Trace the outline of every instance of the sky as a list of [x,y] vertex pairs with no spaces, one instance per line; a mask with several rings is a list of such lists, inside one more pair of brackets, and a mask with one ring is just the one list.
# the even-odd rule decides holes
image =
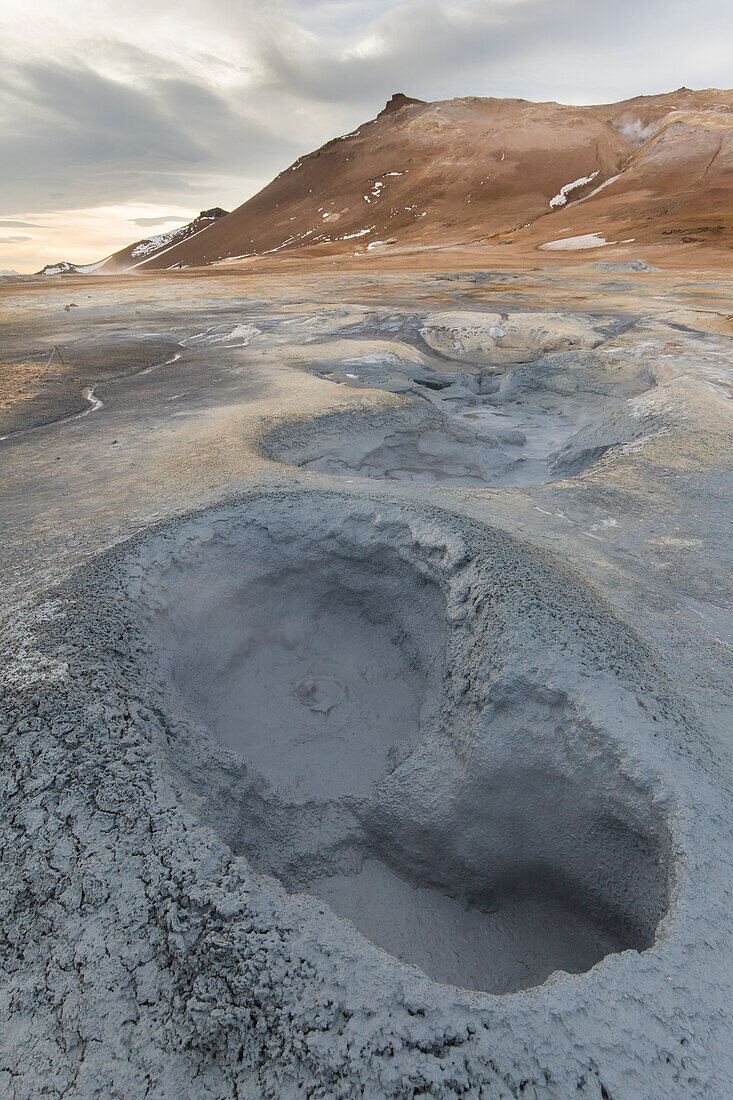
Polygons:
[[513,96],[580,104],[606,102],[679,88],[733,87],[733,0],[460,0],[452,2],[361,0],[1,0],[0,11],[0,270],[32,271],[57,260],[91,263],[131,241],[173,228],[209,206],[237,207],[298,157],[375,115],[396,90],[429,101],[467,95]]

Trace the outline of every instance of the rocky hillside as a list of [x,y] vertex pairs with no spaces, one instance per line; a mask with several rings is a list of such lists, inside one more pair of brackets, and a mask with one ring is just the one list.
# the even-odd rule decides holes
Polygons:
[[563,252],[600,249],[612,244],[711,245],[724,250],[733,243],[733,91],[693,91],[683,88],[675,92],[608,105],[579,107],[514,99],[468,98],[428,103],[396,93],[376,118],[298,160],[234,212],[207,211],[182,229],[137,243],[80,272],[166,269],[245,261],[253,257],[389,254],[452,246],[514,245],[516,250]]

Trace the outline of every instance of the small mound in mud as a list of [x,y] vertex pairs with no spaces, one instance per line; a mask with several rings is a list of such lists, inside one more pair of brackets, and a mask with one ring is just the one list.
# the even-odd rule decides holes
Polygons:
[[600,332],[590,320],[580,315],[536,312],[488,313],[464,311],[433,313],[419,331],[427,346],[449,359],[465,363],[490,363],[501,365],[523,363],[551,352],[574,349],[593,348],[602,338]]
[[[597,682],[596,658],[585,652],[584,616],[592,625],[590,636],[615,629],[581,599],[565,612],[556,601],[566,582],[541,561],[530,563],[501,535],[484,544],[437,512],[429,520],[395,504],[376,511],[370,501],[291,495],[257,500],[186,522],[144,544],[127,566],[126,594],[150,656],[161,711],[170,715],[165,759],[193,810],[260,871],[275,874],[289,890],[315,893],[377,945],[441,982],[500,994],[537,985],[557,970],[581,973],[612,952],[650,947],[667,903],[669,844],[665,825],[648,792],[654,779],[628,773],[628,749],[647,735],[630,721],[624,700],[603,695],[591,721],[582,696]],[[610,649],[617,655],[633,644],[619,633]],[[548,670],[560,658],[563,684]],[[597,724],[605,711],[609,729]]]

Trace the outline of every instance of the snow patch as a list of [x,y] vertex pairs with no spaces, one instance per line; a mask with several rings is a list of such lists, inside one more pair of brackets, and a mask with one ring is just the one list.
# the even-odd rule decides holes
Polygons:
[[563,251],[589,249],[596,248],[618,243],[615,241],[608,241],[603,237],[596,233],[590,233],[573,237],[553,241],[545,243],[539,246],[540,250]]
[[576,200],[570,205],[576,205],[585,201],[600,193],[602,191],[607,187],[614,183],[621,178],[621,174],[617,174],[606,180],[587,195],[580,199]]
[[550,207],[555,208],[564,206],[567,202],[567,197],[572,191],[593,181],[599,173],[600,169],[590,175],[580,178],[563,186],[558,194],[553,197],[550,201]]
[[111,257],[108,255],[101,260],[91,264],[83,265],[78,265],[65,261],[52,265],[46,265],[39,274],[46,275],[69,274],[88,274],[93,272],[100,268]]
[[101,260],[91,264],[85,265],[75,265],[76,271],[82,274],[88,274],[94,272],[104,264],[111,257],[108,255]]
[[372,232],[375,227],[370,227],[358,231],[351,234],[344,235],[343,237],[338,238],[338,240],[349,240],[357,238],[362,237]]
[[182,228],[154,236],[146,240],[141,242],[132,250],[131,255],[135,257],[142,256],[146,256],[166,246],[176,239],[183,231]]

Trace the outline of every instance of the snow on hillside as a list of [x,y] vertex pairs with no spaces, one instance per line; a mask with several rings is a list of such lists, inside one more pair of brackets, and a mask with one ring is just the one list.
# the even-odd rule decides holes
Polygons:
[[162,248],[183,236],[188,231],[188,225],[176,230],[154,236],[141,242],[130,252],[133,257],[145,256]]
[[567,202],[567,197],[572,191],[593,181],[599,173],[600,170],[599,170],[588,176],[582,177],[574,181],[563,186],[558,194],[553,197],[550,201],[550,207],[555,208],[564,206]]
[[45,266],[40,273],[44,275],[69,274],[88,274],[93,272],[99,268],[110,258],[105,256],[103,259],[94,263],[86,265],[77,265],[64,261],[54,264]]
[[37,274],[48,275],[71,274],[90,274],[112,260],[116,270],[130,269],[140,266],[148,259],[201,232],[218,219],[227,215],[228,211],[217,206],[200,212],[194,220],[173,230],[159,234],[135,243],[130,249],[128,258],[135,258],[138,262],[130,265],[124,249],[105,257],[101,260],[87,265],[78,265],[66,261],[47,265]]

